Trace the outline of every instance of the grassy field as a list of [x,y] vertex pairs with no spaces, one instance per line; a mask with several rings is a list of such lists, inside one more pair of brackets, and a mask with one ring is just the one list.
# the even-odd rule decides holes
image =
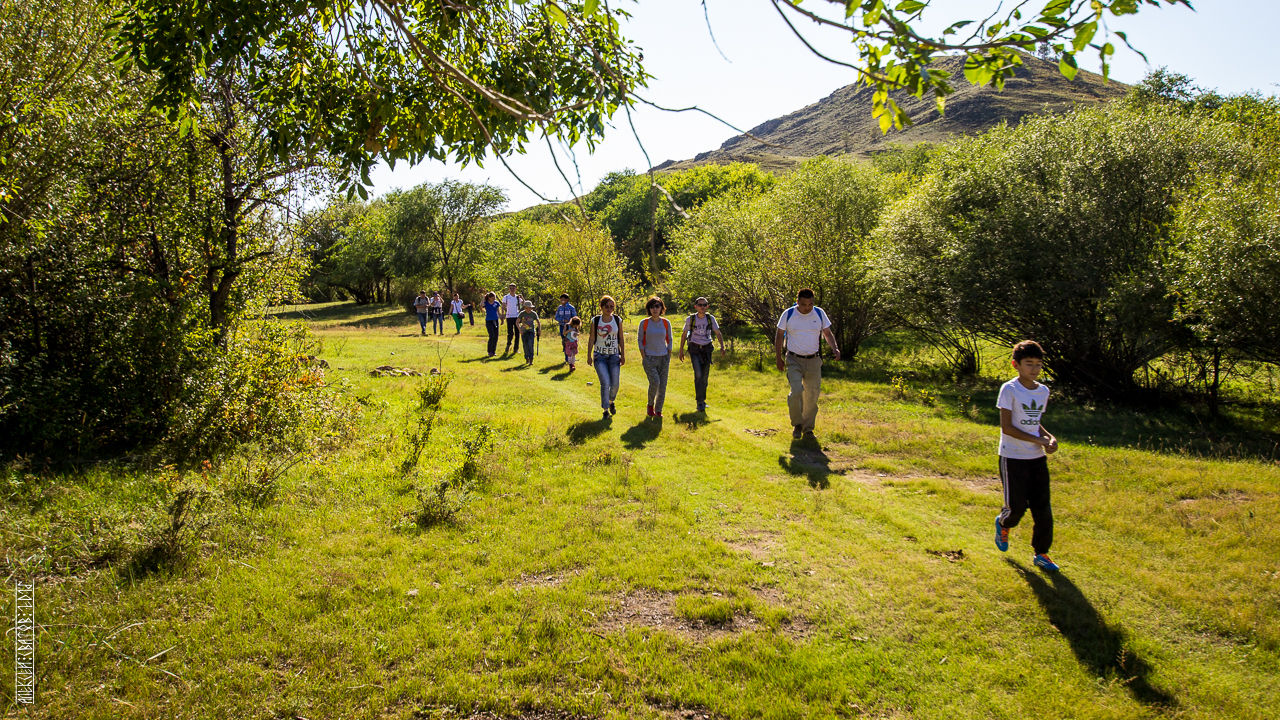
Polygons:
[[[6,682],[7,713],[14,717],[153,718],[785,718],[818,717],[948,718],[1270,718],[1280,706],[1280,469],[1264,419],[1241,418],[1236,429],[1257,442],[1218,439],[1192,415],[1052,403],[1045,423],[1064,443],[1051,465],[1060,575],[1044,575],[1030,566],[1030,517],[1014,531],[1007,555],[990,538],[997,509],[995,377],[961,387],[940,385],[910,372],[912,350],[883,341],[850,368],[828,367],[815,444],[792,441],[787,428],[785,378],[745,350],[713,371],[706,415],[695,414],[690,364],[673,362],[664,421],[645,419],[645,379],[635,354],[623,369],[617,416],[601,421],[595,375],[587,365],[569,375],[550,336],[534,368],[521,368],[522,357],[483,359],[483,326],[465,326],[461,336],[419,337],[415,320],[401,311],[337,306],[307,310],[333,383],[345,383],[365,407],[357,434],[333,454],[295,459],[253,456],[196,471],[105,466],[53,477],[9,468],[1,517],[7,570],[38,573],[40,699],[34,709],[17,708]],[[288,466],[270,503],[223,500],[192,511],[187,524],[201,551],[181,569],[149,573],[119,559],[159,524],[179,483],[232,488],[276,465]],[[477,487],[455,522],[421,527],[419,489],[460,470],[470,442],[488,426],[495,445],[475,458]],[[449,372],[453,379],[417,465],[407,461],[421,433],[419,395],[427,377],[369,377],[376,365]],[[12,655],[6,650],[0,668],[11,678]]]

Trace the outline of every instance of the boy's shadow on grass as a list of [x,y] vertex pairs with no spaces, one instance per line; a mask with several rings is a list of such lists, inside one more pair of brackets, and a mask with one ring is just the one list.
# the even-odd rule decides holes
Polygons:
[[1136,701],[1144,704],[1175,707],[1177,702],[1171,694],[1151,684],[1149,677],[1152,670],[1145,660],[1132,652],[1126,645],[1126,632],[1121,628],[1108,624],[1076,585],[1060,572],[1044,576],[1006,557],[1005,561],[1020,573],[1035,594],[1050,622],[1065,638],[1079,661],[1097,676],[1117,680],[1125,685]]
[[612,417],[589,421],[580,421],[569,426],[566,431],[566,435],[574,446],[582,443],[586,440],[599,435],[604,432],[611,426]]
[[790,457],[781,454],[778,459],[779,466],[788,473],[794,476],[806,476],[810,486],[816,489],[827,489],[830,485],[830,476],[840,474],[830,468],[830,458],[815,440],[793,439],[790,448]]
[[662,432],[662,419],[654,417],[643,420],[627,430],[620,436],[625,447],[629,449],[641,449],[649,442],[654,441]]

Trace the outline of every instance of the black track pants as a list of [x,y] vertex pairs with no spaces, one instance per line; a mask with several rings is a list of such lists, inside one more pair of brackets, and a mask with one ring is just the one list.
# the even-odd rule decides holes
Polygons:
[[1053,536],[1053,520],[1050,495],[1050,481],[1046,457],[1031,459],[1015,459],[1001,456],[999,460],[1004,504],[998,519],[1005,528],[1015,528],[1029,508],[1033,521],[1032,546],[1036,554],[1047,554],[1052,544]]
[[520,348],[520,333],[517,328],[518,318],[506,317],[507,338],[506,345],[509,352],[512,347],[514,337],[514,349],[517,353]]
[[488,334],[487,354],[491,355],[495,354],[499,336],[499,327],[500,321],[496,320],[486,320],[486,326]]

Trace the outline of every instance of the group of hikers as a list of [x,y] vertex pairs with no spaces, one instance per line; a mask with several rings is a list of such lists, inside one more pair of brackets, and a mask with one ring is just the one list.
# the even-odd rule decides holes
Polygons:
[[[432,334],[444,334],[445,303],[442,293],[438,291],[429,296],[423,289],[415,298],[413,303],[420,323],[420,331],[423,336],[427,334],[426,326],[428,321],[432,322]],[[455,335],[461,333],[464,314],[474,326],[473,305],[462,300],[459,293],[453,292],[452,299],[448,304],[449,314],[455,322]]]
[[[1011,364],[1018,375],[1002,386],[996,403],[1001,415],[999,467],[1004,503],[995,521],[995,543],[1000,552],[1008,551],[1009,530],[1016,527],[1029,509],[1033,520],[1033,564],[1050,573],[1060,569],[1048,556],[1053,534],[1047,455],[1057,451],[1057,439],[1041,425],[1050,389],[1037,381],[1043,369],[1044,350],[1037,342],[1029,340],[1014,345]],[[790,388],[787,399],[792,438],[813,440],[821,388],[821,343],[824,338],[836,361],[841,357],[828,315],[816,305],[814,292],[807,288],[798,291],[795,304],[779,315],[774,339],[776,368],[786,374]],[[614,298],[604,294],[598,302],[599,311],[584,324],[568,294],[562,294],[554,314],[565,363],[575,372],[583,331],[587,332],[585,354],[595,368],[599,384],[602,419],[609,420],[615,413],[622,366],[626,363],[627,344]],[[671,356],[675,348],[675,334],[664,301],[655,295],[645,302],[645,317],[639,321],[636,337],[642,367],[648,379],[648,417],[662,418]],[[526,366],[533,364],[542,324],[532,302],[518,294],[516,284],[509,284],[503,297],[482,290],[488,340],[487,357],[494,357],[503,320],[507,328],[506,354],[520,351],[523,342]],[[687,348],[693,371],[697,411],[705,414],[708,379],[717,340],[723,358],[724,340],[718,321],[710,312],[707,297],[696,298],[693,313],[685,318],[679,337],[678,361],[684,361]],[[470,308],[455,292],[450,308],[460,333],[463,313]],[[417,301],[425,299],[424,291],[415,302],[424,335],[427,315]],[[440,297],[438,292],[424,307]]]

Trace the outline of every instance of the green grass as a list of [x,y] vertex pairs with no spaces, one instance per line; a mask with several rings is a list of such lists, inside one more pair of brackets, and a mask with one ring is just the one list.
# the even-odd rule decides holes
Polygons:
[[[888,378],[932,361],[900,339],[888,338],[848,369],[829,366],[819,418],[820,447],[790,440],[782,375],[752,370],[748,352],[713,371],[707,417],[694,415],[689,364],[673,362],[664,423],[644,419],[645,379],[634,354],[623,370],[618,416],[601,422],[594,374],[584,363],[572,376],[560,365],[554,338],[532,369],[519,368],[522,357],[484,361],[482,326],[443,339],[418,337],[415,319],[399,311],[339,305],[310,310],[334,382],[344,382],[367,405],[355,440],[338,453],[299,461],[281,478],[276,500],[260,508],[227,499],[208,506],[186,565],[145,575],[128,562],[165,521],[173,486],[194,485],[214,491],[234,485],[234,463],[200,472],[99,467],[68,477],[9,470],[0,526],[8,569],[35,569],[38,579],[40,703],[30,717],[227,717],[380,718],[465,717],[487,710],[502,716],[680,717],[687,708],[718,718],[873,717],[1267,718],[1280,703],[1279,467],[1260,442],[1225,441],[1184,414],[1059,403],[1045,421],[1064,442],[1051,461],[1060,576],[1045,576],[1030,567],[1030,519],[1013,531],[1010,553],[999,554],[989,537],[1000,502],[995,457],[994,374],[959,387],[923,370],[907,380],[939,397],[933,407],[898,398]],[[422,377],[368,377],[368,369],[383,364],[455,373],[419,465],[420,476],[449,477],[465,460],[463,445],[482,423],[494,428],[495,449],[478,460],[481,481],[459,521],[423,529],[404,518],[418,507],[413,482],[399,471],[418,423]]]

